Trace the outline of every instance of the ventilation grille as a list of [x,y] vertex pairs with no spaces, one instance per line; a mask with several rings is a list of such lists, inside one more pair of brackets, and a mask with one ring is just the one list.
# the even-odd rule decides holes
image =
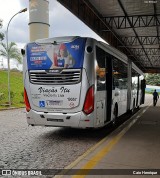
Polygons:
[[29,72],[30,82],[34,84],[40,84],[44,85],[51,84],[57,85],[62,84],[75,84],[80,82],[81,80],[81,69],[64,69],[62,70],[51,70],[47,71],[43,70],[30,70]]

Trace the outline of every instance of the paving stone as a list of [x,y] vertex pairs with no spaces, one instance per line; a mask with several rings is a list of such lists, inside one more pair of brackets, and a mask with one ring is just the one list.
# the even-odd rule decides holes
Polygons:
[[84,130],[67,128],[47,127],[32,127],[27,125],[25,113],[25,109],[17,109],[15,110],[0,111],[0,157],[0,168],[3,167],[6,169],[21,169],[19,168],[28,169],[61,169],[68,165],[81,155],[106,135],[106,129],[98,130]]

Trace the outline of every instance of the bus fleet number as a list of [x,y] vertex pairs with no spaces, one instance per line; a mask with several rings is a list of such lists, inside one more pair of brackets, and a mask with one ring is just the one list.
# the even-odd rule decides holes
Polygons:
[[70,101],[76,101],[77,98],[67,98],[69,102]]

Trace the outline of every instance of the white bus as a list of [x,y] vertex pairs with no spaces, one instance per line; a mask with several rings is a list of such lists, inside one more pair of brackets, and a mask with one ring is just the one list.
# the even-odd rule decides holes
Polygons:
[[24,58],[23,64],[24,84],[24,95],[26,107],[26,115],[28,124],[34,126],[54,126],[63,127],[86,128],[93,128],[102,127],[111,122],[115,123],[118,117],[129,111],[133,111],[135,108],[140,106],[144,101],[144,79],[142,71],[137,68],[125,55],[108,45],[91,38],[81,37],[75,37],[60,37],[45,39],[41,39],[27,44],[25,50],[22,51]]

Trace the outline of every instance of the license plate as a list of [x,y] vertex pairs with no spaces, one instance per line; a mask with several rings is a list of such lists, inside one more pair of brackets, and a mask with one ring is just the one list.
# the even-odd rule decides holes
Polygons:
[[49,100],[45,102],[47,103],[46,104],[49,106],[62,106],[63,102],[62,100]]

